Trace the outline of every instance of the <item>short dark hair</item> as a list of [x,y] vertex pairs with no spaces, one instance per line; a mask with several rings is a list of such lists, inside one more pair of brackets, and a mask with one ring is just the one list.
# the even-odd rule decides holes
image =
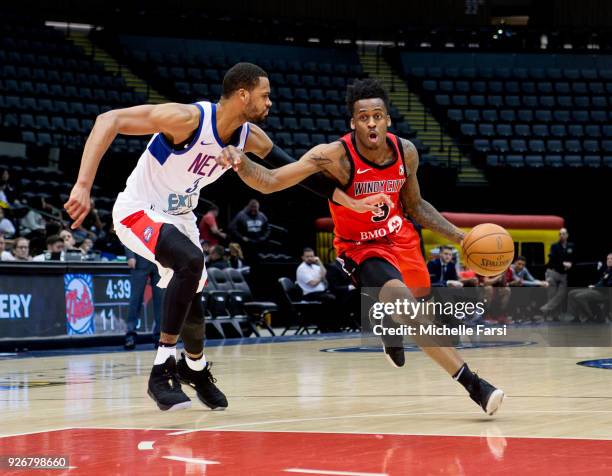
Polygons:
[[258,85],[259,79],[261,77],[268,77],[267,73],[260,67],[254,64],[245,62],[241,62],[231,67],[226,73],[223,79],[223,97],[228,98],[235,92],[240,89],[245,89],[249,92]]
[[215,245],[212,249],[211,252],[213,252],[217,254],[221,257],[225,256],[224,255],[224,252],[225,250],[223,246],[219,245]]
[[46,243],[48,245],[52,245],[58,242],[62,242],[63,244],[64,240],[58,235],[52,235],[47,238]]
[[440,253],[444,250],[448,250],[452,253],[454,249],[449,245],[441,245],[439,248]]
[[349,116],[353,115],[353,110],[355,102],[365,99],[379,98],[383,100],[386,109],[389,110],[389,101],[388,94],[383,84],[378,79],[367,78],[363,80],[355,80],[352,84],[347,87],[346,100]]
[[305,254],[307,252],[311,252],[315,253],[314,252],[313,248],[309,247],[305,247],[302,254]]
[[522,261],[527,262],[527,260],[525,256],[518,256],[515,261],[515,262],[518,261]]

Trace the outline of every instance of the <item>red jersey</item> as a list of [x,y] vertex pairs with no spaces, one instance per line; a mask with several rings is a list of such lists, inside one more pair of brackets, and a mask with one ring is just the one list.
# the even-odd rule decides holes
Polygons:
[[349,184],[343,191],[352,198],[361,199],[367,196],[381,192],[387,194],[395,205],[392,209],[385,205],[380,208],[380,214],[360,213],[336,204],[330,201],[330,209],[335,228],[335,236],[343,241],[362,242],[376,240],[398,233],[403,228],[408,225],[412,227],[403,215],[403,209],[400,198],[400,191],[406,180],[407,174],[404,163],[403,150],[397,136],[387,133],[387,142],[395,152],[395,159],[388,164],[381,166],[370,161],[359,153],[356,146],[354,132],[339,138],[345,148],[348,158],[351,163],[351,174]]
[[385,260],[401,272],[403,281],[416,297],[424,297],[430,293],[430,277],[420,249],[420,239],[413,226],[403,215],[403,208],[400,198],[400,192],[410,171],[405,170],[403,151],[399,139],[395,135],[387,134],[387,142],[395,153],[395,159],[390,163],[383,166],[370,162],[358,152],[355,141],[354,133],[346,135],[340,139],[346,150],[347,156],[351,164],[351,173],[349,183],[344,192],[355,199],[382,192],[388,195],[395,206],[391,210],[385,205],[380,208],[380,213],[360,213],[330,202],[330,208],[335,227],[335,235],[334,244],[341,267],[359,285],[359,266],[371,257]]

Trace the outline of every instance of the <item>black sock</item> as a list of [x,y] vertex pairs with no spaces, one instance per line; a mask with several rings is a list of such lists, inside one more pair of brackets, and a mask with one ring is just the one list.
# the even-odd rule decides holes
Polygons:
[[473,389],[473,385],[478,377],[471,371],[465,362],[453,376],[453,379],[457,380],[469,393]]

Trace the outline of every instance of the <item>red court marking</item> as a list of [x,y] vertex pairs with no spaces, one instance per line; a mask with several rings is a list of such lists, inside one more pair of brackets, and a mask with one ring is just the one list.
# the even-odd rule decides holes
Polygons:
[[[180,475],[203,474],[207,476],[297,474],[319,470],[323,474],[338,474],[342,473],[404,475],[440,474],[451,475],[491,474],[500,475],[539,475],[612,474],[612,440],[530,438],[426,436],[324,433],[203,431],[171,436],[172,430],[137,430],[69,429],[58,431],[0,438],[0,455],[69,456],[71,466],[77,466],[68,474],[97,475],[115,474]],[[21,476],[27,474],[42,475],[44,471],[32,471],[0,469],[0,473]],[[46,474],[60,474],[56,469]],[[146,443],[137,448],[142,441],[155,443]]]

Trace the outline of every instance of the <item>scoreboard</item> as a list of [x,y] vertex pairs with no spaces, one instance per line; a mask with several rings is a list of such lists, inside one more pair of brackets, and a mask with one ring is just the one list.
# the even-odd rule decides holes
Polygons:
[[[125,334],[131,294],[130,270],[125,263],[42,263],[36,264],[28,263],[2,262],[0,266],[0,338],[22,338],[64,336]],[[139,332],[151,332],[153,324],[152,313],[147,313],[146,308],[140,323]]]

